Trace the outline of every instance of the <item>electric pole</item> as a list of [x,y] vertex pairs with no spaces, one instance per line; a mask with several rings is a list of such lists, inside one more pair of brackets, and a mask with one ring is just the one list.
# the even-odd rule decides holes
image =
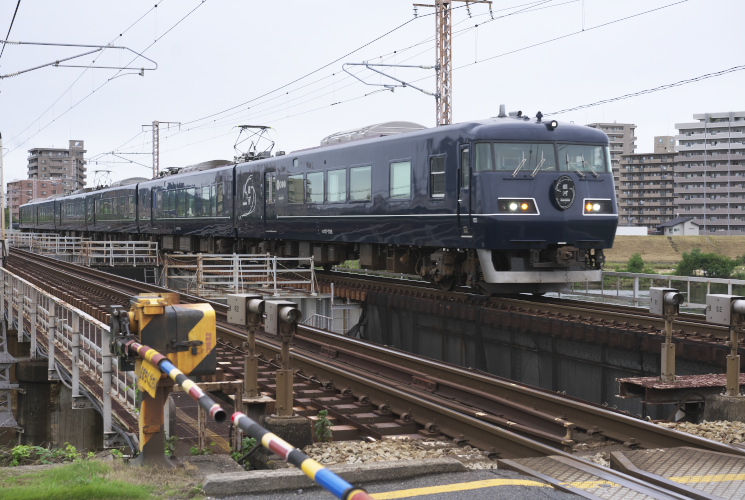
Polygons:
[[180,130],[180,122],[162,122],[155,120],[157,121],[153,121],[151,125],[142,125],[142,127],[152,127],[152,134],[153,136],[152,141],[153,149],[152,153],[153,157],[153,177],[154,179],[158,177],[160,171],[159,162],[159,132],[161,124],[166,124],[168,129],[172,125],[178,125]]
[[469,3],[488,3],[491,11],[492,2],[488,0],[435,0],[435,5],[419,4],[414,4],[415,7],[433,7],[437,10],[435,14],[436,24],[436,52],[437,56],[436,75],[437,80],[436,87],[436,120],[437,126],[452,124],[452,2],[459,1],[465,1],[467,7]]

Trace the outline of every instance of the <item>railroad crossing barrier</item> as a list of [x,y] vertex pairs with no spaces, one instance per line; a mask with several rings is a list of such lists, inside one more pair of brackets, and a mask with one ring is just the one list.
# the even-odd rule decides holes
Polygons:
[[250,289],[260,288],[268,290],[276,297],[282,289],[290,288],[306,290],[313,296],[317,290],[313,258],[284,258],[271,256],[267,254],[198,254],[196,255],[165,255],[164,262],[165,287],[173,289],[186,289],[187,293],[207,298],[223,297],[229,293],[247,293]]
[[[232,417],[232,424],[244,433],[256,439],[262,446],[281,457],[285,461],[302,470],[307,476],[341,500],[374,500],[365,490],[357,488],[282,439],[269,431],[241,412],[235,411]],[[116,341],[118,353],[125,354],[129,352],[136,354],[166,375],[183,389],[188,394],[218,423],[223,422],[226,418],[226,412],[195,383],[171,363],[169,359],[152,348],[125,337],[118,337]],[[281,322],[283,310],[285,318],[290,319],[292,312],[283,307],[279,309]]]
[[131,415],[135,413],[135,373],[120,370],[110,362],[112,356],[109,346],[109,328],[84,312],[57,298],[3,268],[0,268],[0,319],[6,320],[9,331],[17,331],[17,342],[30,342],[30,356],[32,361],[47,358],[48,379],[60,380],[71,387],[73,394],[73,410],[91,407],[83,395],[88,393],[103,418],[104,447],[108,448],[123,445],[136,446],[135,442],[121,441],[129,426],[122,414],[113,412],[112,408],[115,404],[120,410]]

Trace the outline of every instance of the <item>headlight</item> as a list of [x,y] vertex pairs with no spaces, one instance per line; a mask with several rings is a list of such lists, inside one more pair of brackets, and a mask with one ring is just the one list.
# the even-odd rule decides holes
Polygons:
[[612,200],[608,199],[585,199],[584,202],[583,215],[609,215],[614,213],[613,210]]
[[504,214],[539,214],[538,210],[534,199],[512,199],[500,198],[498,201],[498,212]]

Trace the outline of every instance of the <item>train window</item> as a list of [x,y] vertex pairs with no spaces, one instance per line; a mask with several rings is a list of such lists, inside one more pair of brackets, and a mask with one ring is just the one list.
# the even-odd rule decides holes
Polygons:
[[327,201],[331,203],[346,202],[347,195],[346,176],[346,169],[328,171],[328,186]]
[[293,161],[293,167],[296,168],[299,166],[299,160],[298,158],[294,158]]
[[264,192],[265,196],[265,204],[274,204],[276,200],[276,174],[273,172],[266,172],[265,175],[265,188]]
[[491,143],[477,143],[475,146],[475,165],[477,171],[486,171],[493,170],[493,163],[491,147]]
[[468,189],[470,185],[470,162],[469,149],[470,148],[466,147],[461,150],[461,189]]
[[430,196],[434,198],[443,198],[445,194],[445,156],[430,157]]
[[207,216],[211,215],[211,186],[203,186],[198,192],[198,207],[197,216]]
[[575,171],[600,173],[609,172],[608,167],[610,163],[608,159],[608,148],[604,146],[592,145],[562,144],[558,144],[559,162],[560,170],[565,171]]
[[390,164],[390,190],[389,195],[391,199],[409,199],[411,196],[411,161],[405,161],[403,162],[394,162]]
[[368,166],[350,168],[350,193],[349,191],[350,201],[371,201],[371,167]]
[[192,217],[196,214],[196,188],[189,188],[185,190],[184,189],[186,198],[186,212],[185,216]]
[[293,175],[288,177],[288,203],[303,203],[305,197],[304,194],[304,177],[301,173],[300,175]]
[[139,198],[140,202],[139,207],[139,211],[138,215],[141,220],[149,220],[150,216],[149,210],[150,208],[150,191],[146,189],[139,189]]
[[222,215],[224,212],[224,203],[223,184],[218,184],[214,187],[216,187],[216,192],[215,196],[216,202],[216,215],[218,214]]
[[306,201],[309,203],[323,203],[324,197],[324,172],[307,173],[307,182]]
[[494,143],[493,146],[495,170],[500,171],[525,172],[530,173],[537,172],[541,170],[556,170],[555,155],[552,144],[528,143]]
[[184,216],[186,212],[186,199],[184,190],[175,190],[176,207],[176,211],[175,216]]

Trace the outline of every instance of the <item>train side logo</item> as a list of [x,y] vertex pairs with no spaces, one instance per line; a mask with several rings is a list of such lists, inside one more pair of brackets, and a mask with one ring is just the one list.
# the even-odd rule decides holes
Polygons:
[[557,205],[561,210],[566,210],[572,206],[574,202],[576,190],[574,182],[569,176],[563,175],[556,182],[554,186],[554,198]]
[[254,184],[253,175],[249,175],[243,187],[243,199],[242,203],[243,209],[243,214],[238,217],[241,219],[250,215],[255,211],[257,202],[257,198],[256,191],[253,184]]

